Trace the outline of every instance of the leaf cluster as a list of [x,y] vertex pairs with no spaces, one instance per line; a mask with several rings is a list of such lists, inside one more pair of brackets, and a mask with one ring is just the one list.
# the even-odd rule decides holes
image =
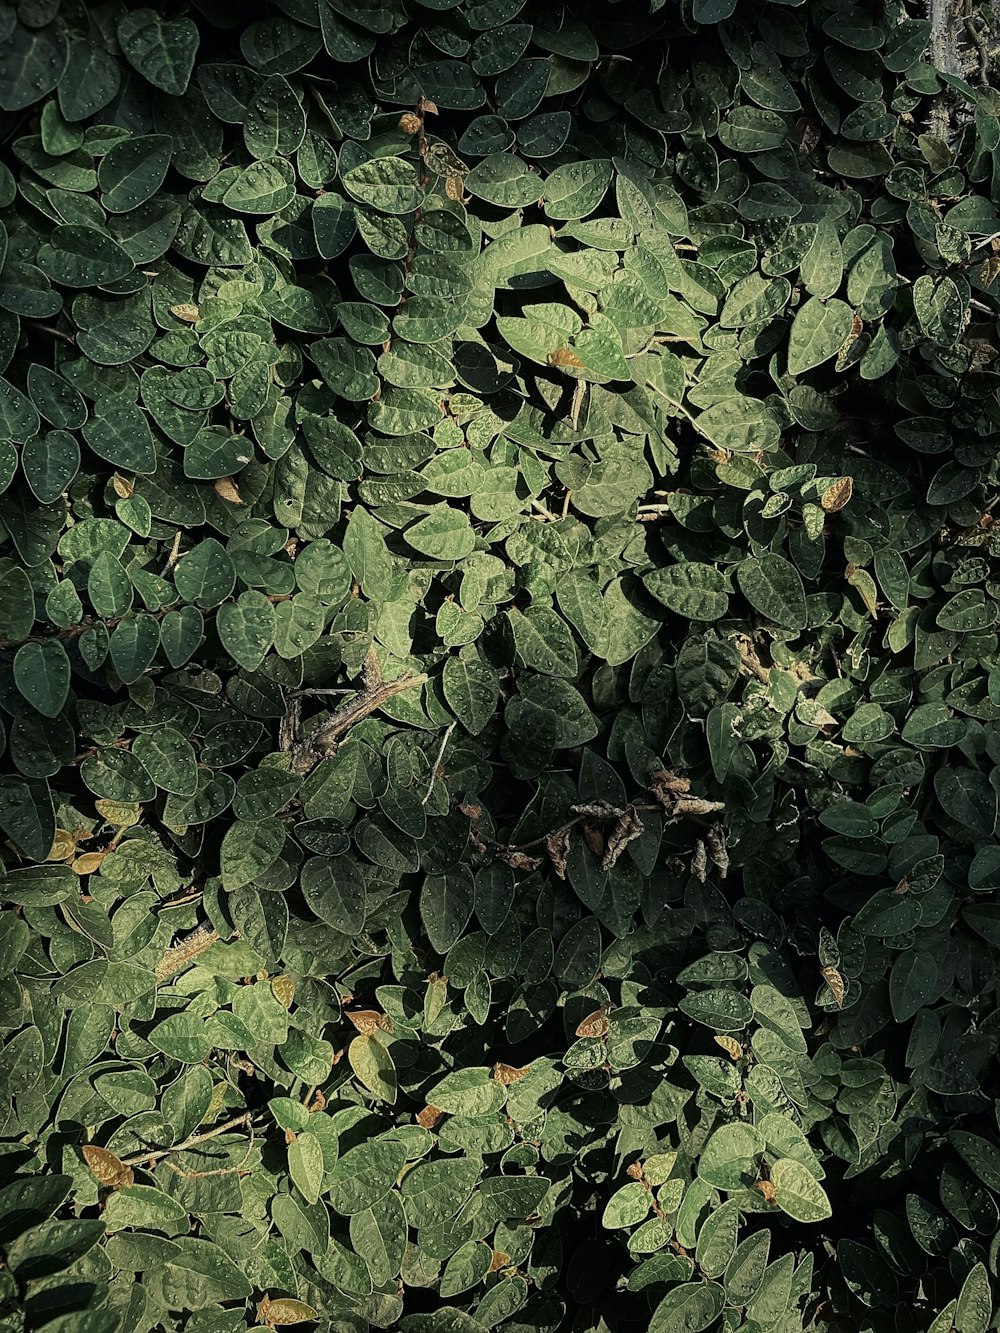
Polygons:
[[[1,1333],[236,1333],[295,1325],[337,1333],[872,1331],[985,1333],[993,1325],[1000,1258],[999,574],[1000,449],[1000,98],[984,77],[936,71],[925,7],[912,0],[303,0],[149,8],[75,0],[0,4],[0,928]],[[984,4],[967,21],[985,62],[999,18]]]

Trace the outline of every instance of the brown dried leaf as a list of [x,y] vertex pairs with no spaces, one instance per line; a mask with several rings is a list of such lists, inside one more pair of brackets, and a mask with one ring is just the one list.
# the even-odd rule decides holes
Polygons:
[[807,117],[801,117],[796,123],[796,127],[800,135],[800,153],[804,156],[808,156],[819,143],[821,135],[820,125],[817,121]]
[[723,811],[725,807],[724,802],[712,801],[704,798],[691,796],[684,796],[677,798],[673,808],[673,813],[678,816],[692,815],[699,816]]
[[127,478],[115,473],[112,477],[112,486],[117,496],[126,499],[131,497],[134,492],[134,483]]
[[610,1025],[607,1015],[607,1006],[602,1006],[591,1013],[580,1022],[575,1030],[575,1036],[583,1038],[602,1038],[609,1032]]
[[512,847],[501,847],[496,849],[496,855],[498,859],[515,869],[531,872],[538,868],[542,864],[543,858],[539,856],[531,856]]
[[828,513],[835,513],[844,508],[851,498],[853,490],[853,478],[849,476],[842,476],[825,489],[820,498],[821,508]]
[[235,483],[231,477],[222,477],[214,480],[212,484],[215,491],[225,502],[236,505],[243,505],[244,501]]
[[547,365],[554,367],[560,367],[583,368],[583,362],[575,352],[568,348],[560,347],[548,353],[547,358]]
[[838,1008],[843,1008],[846,986],[843,977],[837,968],[830,966],[821,968],[821,976],[833,995]]
[[531,1066],[515,1067],[502,1062],[494,1063],[492,1075],[496,1081],[504,1086],[509,1086],[523,1078],[530,1072]]
[[604,820],[616,819],[628,812],[626,808],[613,806],[609,803],[604,801],[575,804],[570,807],[571,814],[587,816]]
[[489,1271],[491,1273],[499,1271],[510,1264],[511,1256],[506,1252],[493,1249]]
[[641,1161],[635,1161],[627,1169],[627,1175],[634,1181],[641,1181],[643,1178],[643,1169]]
[[422,96],[418,99],[418,110],[424,114],[438,114],[438,107],[434,102]]
[[583,824],[582,829],[583,837],[589,848],[596,856],[603,858],[605,849],[605,839],[601,830],[590,824]]
[[608,838],[606,848],[602,860],[602,869],[606,870],[613,869],[628,844],[641,836],[645,827],[631,806],[618,819]]
[[761,1193],[767,1203],[772,1204],[776,1202],[776,1189],[770,1180],[758,1180],[753,1186],[754,1189]]
[[470,170],[469,166],[453,152],[447,144],[439,142],[427,145],[424,154],[424,159],[429,169],[437,175],[462,177]]
[[375,1031],[382,1027],[382,1020],[384,1016],[379,1011],[371,1010],[348,1011],[345,1015],[361,1034],[367,1036],[373,1035]]
[[726,844],[725,828],[720,822],[716,822],[711,827],[705,837],[706,846],[710,859],[723,879],[727,877],[730,861]]
[[545,845],[554,870],[559,879],[565,880],[567,876],[567,859],[570,843],[570,829],[564,826],[546,835]]
[[904,876],[891,891],[894,896],[903,896],[910,891],[910,885],[908,879]]
[[695,844],[693,849],[690,867],[691,872],[702,884],[707,880],[708,861],[707,850],[704,842],[699,839]]
[[113,1188],[131,1185],[134,1181],[134,1174],[131,1167],[126,1166],[116,1154],[98,1145],[87,1144],[82,1146],[81,1152],[85,1162],[94,1177],[101,1185]]
[[419,132],[423,123],[421,117],[413,112],[404,112],[399,119],[398,126],[399,131],[408,136],[411,136]]
[[106,822],[118,828],[124,828],[133,826],[139,822],[141,811],[138,803],[130,803],[99,799],[94,802],[96,810]]
[[190,323],[196,323],[200,320],[200,315],[198,306],[192,303],[180,303],[169,308],[171,313],[180,320]]
[[464,195],[463,178],[455,173],[447,177],[445,183],[445,194],[451,200],[457,202],[462,202]]
[[415,1117],[418,1124],[422,1127],[428,1130],[433,1129],[445,1113],[433,1105],[427,1104]]
[[72,858],[75,854],[78,839],[74,833],[60,828],[56,830],[53,842],[47,860],[52,861],[63,861]]

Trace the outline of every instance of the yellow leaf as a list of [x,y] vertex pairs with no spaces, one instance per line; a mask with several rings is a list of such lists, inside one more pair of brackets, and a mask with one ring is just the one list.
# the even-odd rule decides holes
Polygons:
[[389,1052],[374,1035],[360,1035],[352,1040],[348,1049],[348,1058],[352,1069],[359,1080],[377,1099],[391,1104],[395,1102],[397,1089],[396,1072],[393,1060]]
[[273,993],[285,1009],[289,1009],[293,1000],[295,988],[295,982],[291,976],[284,974],[272,978],[270,984]]
[[319,1313],[306,1303],[296,1299],[283,1297],[274,1299],[265,1296],[258,1307],[257,1318],[259,1322],[274,1327],[281,1327],[317,1319]]
[[139,822],[141,812],[138,804],[99,799],[95,803],[96,810],[107,823],[119,828],[124,828],[133,826]]
[[81,855],[73,861],[71,868],[78,875],[89,875],[98,869],[107,854],[106,852],[92,852]]
[[734,1061],[739,1060],[744,1052],[741,1043],[731,1036],[725,1035],[714,1035],[714,1041],[727,1052]]
[[170,312],[182,321],[190,323],[197,323],[200,318],[199,309],[197,305],[190,303],[181,303],[170,307]]
[[57,829],[47,860],[52,861],[62,861],[74,857],[77,839],[72,833],[63,829]]

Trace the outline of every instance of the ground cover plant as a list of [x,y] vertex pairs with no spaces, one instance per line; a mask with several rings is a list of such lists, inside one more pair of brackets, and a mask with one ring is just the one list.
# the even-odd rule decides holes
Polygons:
[[985,1331],[993,1326],[1000,1253],[998,566],[1000,95],[989,85],[999,21],[990,8],[831,0],[289,0],[132,6],[22,0],[0,6],[0,820],[4,907],[0,916],[0,1331],[11,1333],[237,1333],[254,1328],[431,1333]]

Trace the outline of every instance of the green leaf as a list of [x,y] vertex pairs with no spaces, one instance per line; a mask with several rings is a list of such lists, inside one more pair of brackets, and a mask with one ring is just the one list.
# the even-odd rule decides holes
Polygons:
[[422,193],[413,165],[397,157],[376,158],[352,168],[342,176],[344,187],[352,198],[381,212],[391,214],[409,214],[420,205]]
[[65,648],[58,639],[48,639],[41,642],[24,643],[14,656],[14,680],[19,693],[34,710],[46,717],[56,717],[62,712],[69,696],[71,668]]
[[691,1282],[672,1288],[654,1309],[649,1326],[651,1333],[700,1333],[711,1325],[722,1311],[725,1299],[722,1287],[712,1282]]
[[217,631],[225,649],[239,664],[249,670],[256,670],[273,644],[275,633],[275,609],[270,600],[263,594],[253,589],[248,589],[240,594],[235,602],[226,602],[219,607],[216,618]]
[[173,145],[170,136],[162,134],[128,137],[116,143],[102,159],[97,173],[103,207],[113,214],[128,213],[137,208],[155,195],[162,185],[169,167]]
[[709,565],[691,562],[685,564],[656,569],[644,576],[643,582],[648,591],[672,611],[693,620],[710,621],[720,619],[728,610],[728,581],[722,572]]
[[167,726],[136,737],[131,751],[161,790],[183,797],[193,795],[198,787],[198,770],[194,749],[186,737],[175,728]]
[[223,886],[228,892],[240,888],[262,877],[279,857],[285,844],[286,833],[284,824],[275,818],[256,822],[237,821],[230,826],[223,839],[220,853],[221,873]]
[[721,1033],[741,1031],[753,1018],[753,1009],[750,1003],[744,996],[733,990],[719,988],[690,993],[680,1000],[679,1007],[688,1017]]
[[374,1035],[361,1034],[353,1039],[348,1048],[348,1057],[351,1068],[364,1087],[379,1101],[391,1104],[395,1102],[397,1089],[396,1070],[390,1053]]
[[91,418],[83,428],[83,436],[90,449],[101,458],[126,471],[142,474],[151,474],[156,471],[157,461],[154,440],[145,413],[129,398],[123,395],[103,400],[99,414]]
[[784,628],[798,630],[805,628],[807,617],[804,588],[800,574],[785,558],[774,553],[744,560],[737,568],[736,577],[739,588],[749,603],[765,618]]
[[152,85],[166,93],[179,97],[187,88],[198,47],[199,38],[197,25],[189,18],[165,19],[154,10],[141,8],[125,15],[118,21],[117,36],[122,52],[136,71]]
[[793,321],[788,344],[788,373],[796,377],[838,355],[852,330],[854,316],[850,307],[844,302],[835,298],[824,302],[816,297],[810,297],[797,312]]
[[288,1147],[289,1171],[293,1182],[308,1203],[316,1204],[322,1191],[324,1171],[322,1146],[315,1135],[307,1131],[296,1135]]
[[231,594],[235,581],[235,572],[231,557],[215,538],[206,538],[181,558],[174,569],[174,583],[181,598],[185,601],[206,609],[216,606]]
[[388,1196],[407,1159],[406,1149],[402,1141],[385,1135],[380,1135],[349,1149],[339,1159],[331,1172],[328,1186],[330,1205],[338,1216],[352,1216],[377,1207],[380,1201]]
[[770,1179],[775,1191],[775,1202],[781,1210],[796,1220],[805,1223],[814,1223],[824,1220],[832,1215],[832,1208],[825,1192],[806,1167],[800,1162],[791,1158],[780,1158],[770,1166]]
[[135,266],[125,249],[105,232],[95,227],[81,224],[60,224],[53,229],[47,242],[38,251],[38,265],[52,281],[71,288],[98,287],[113,283],[131,273]]

